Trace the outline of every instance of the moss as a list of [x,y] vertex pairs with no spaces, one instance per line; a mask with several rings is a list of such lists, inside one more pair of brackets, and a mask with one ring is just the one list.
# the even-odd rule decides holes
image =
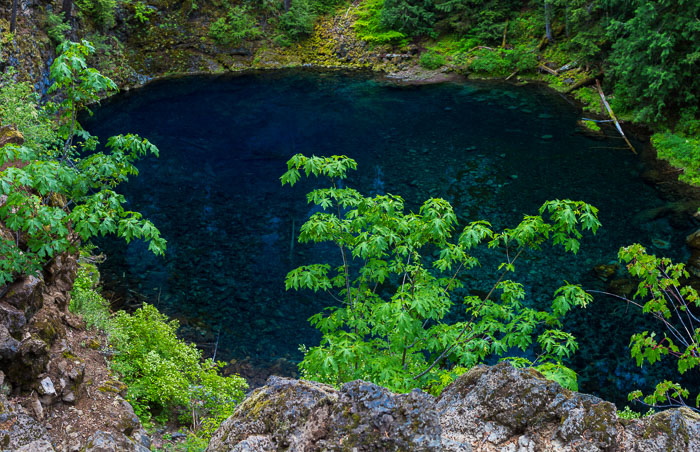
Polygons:
[[104,393],[123,394],[127,391],[127,386],[123,383],[117,380],[106,380],[102,385],[98,387],[99,391]]
[[62,354],[63,357],[69,360],[72,360],[82,362],[82,359],[75,355],[70,352],[71,351],[65,350]]
[[580,124],[587,129],[591,131],[596,133],[601,132],[601,129],[596,122],[592,121],[581,121]]
[[48,319],[37,322],[34,326],[37,328],[38,334],[41,339],[48,344],[52,344],[58,336],[60,336],[64,329],[59,318],[54,318],[52,319]]
[[92,338],[86,343],[87,348],[89,348],[93,350],[96,350],[100,349],[101,345],[101,344],[96,338]]

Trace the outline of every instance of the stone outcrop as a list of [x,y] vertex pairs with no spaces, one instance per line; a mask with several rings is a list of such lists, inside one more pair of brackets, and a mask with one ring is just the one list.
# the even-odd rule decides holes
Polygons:
[[492,367],[478,366],[460,377],[437,398],[418,391],[407,394],[393,394],[384,388],[362,381],[347,383],[339,390],[319,383],[271,377],[267,385],[254,391],[213,436],[207,451],[262,451],[277,450],[300,451],[326,450],[339,451],[376,451],[380,450],[537,452],[542,451],[633,451],[640,452],[663,451],[700,451],[700,415],[686,408],[668,410],[649,417],[632,420],[618,419],[614,405],[596,397],[567,390],[533,370],[515,369],[505,362]]
[[[49,449],[40,449],[39,445],[50,444],[50,438],[44,425],[31,416],[19,405],[9,402],[4,395],[0,395],[0,450],[4,451],[7,450],[53,450],[53,448]],[[27,448],[31,445],[37,448]]]
[[437,411],[425,408],[434,406],[433,396],[417,391],[407,394],[395,394],[374,384],[358,380],[347,384],[339,392],[327,385],[272,376],[268,381],[268,385],[257,390],[240,405],[233,416],[223,423],[210,442],[208,451],[255,450],[354,450],[403,450],[422,451],[433,450],[440,445],[440,429]]

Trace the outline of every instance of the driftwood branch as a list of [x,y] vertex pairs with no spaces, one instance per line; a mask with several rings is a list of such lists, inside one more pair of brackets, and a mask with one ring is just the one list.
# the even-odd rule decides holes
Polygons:
[[602,90],[599,80],[596,80],[596,86],[599,93],[600,97],[612,120],[613,120],[618,131],[626,143],[633,153],[637,154],[637,153],[634,147],[629,141],[625,135],[619,123]]

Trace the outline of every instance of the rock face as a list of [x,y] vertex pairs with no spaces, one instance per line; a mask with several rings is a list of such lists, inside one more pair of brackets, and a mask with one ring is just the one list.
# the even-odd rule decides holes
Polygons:
[[240,405],[233,416],[223,423],[210,442],[207,451],[318,450],[399,450],[423,451],[436,450],[440,445],[440,425],[432,396],[418,391],[407,394],[393,394],[386,389],[370,383],[358,380],[344,385],[340,391],[329,386],[313,382],[295,380],[272,376],[268,381],[268,385],[257,390]]
[[49,442],[50,438],[46,430],[45,426],[32,417],[27,414],[22,407],[8,401],[4,395],[0,395],[0,450],[20,450],[21,447],[33,444],[37,446],[37,449],[22,449],[25,450],[45,450],[43,449],[38,449],[38,444],[44,444]]
[[339,390],[318,383],[271,377],[267,385],[254,391],[214,435],[206,451],[264,451],[277,450],[300,451],[330,450],[337,451],[485,451],[516,452],[565,451],[593,452],[598,451],[700,451],[700,415],[686,408],[670,410],[637,420],[618,420],[615,405],[592,396],[569,391],[532,370],[520,370],[503,363],[493,367],[478,366],[459,378],[437,398],[418,391],[407,394],[395,394],[371,383],[356,381],[346,384]]

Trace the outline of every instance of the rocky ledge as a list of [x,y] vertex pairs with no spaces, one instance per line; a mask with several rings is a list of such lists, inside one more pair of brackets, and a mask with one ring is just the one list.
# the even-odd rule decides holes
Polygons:
[[325,450],[334,451],[489,451],[512,452],[567,451],[700,451],[700,415],[686,408],[668,410],[646,418],[631,420],[618,419],[614,404],[590,395],[569,391],[532,370],[515,369],[505,362],[492,367],[479,366],[460,377],[437,398],[417,390],[407,394],[395,394],[374,384],[358,380],[346,384],[339,390],[319,383],[275,377],[271,377],[265,386],[254,391],[222,425],[211,440],[207,451],[267,451],[272,450],[305,451]]

